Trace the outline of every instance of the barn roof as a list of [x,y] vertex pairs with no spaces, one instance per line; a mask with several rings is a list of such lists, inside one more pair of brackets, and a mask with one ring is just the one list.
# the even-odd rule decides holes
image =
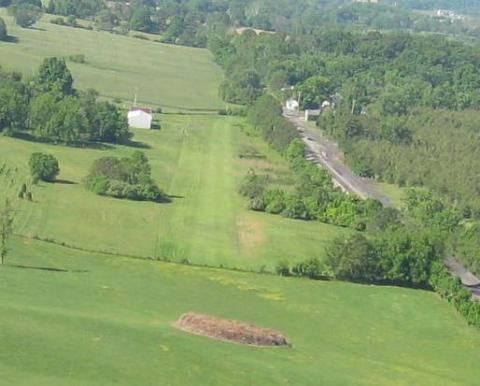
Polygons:
[[131,111],[128,112],[142,111],[149,114],[152,114],[152,109],[148,108],[139,107],[135,107],[129,110]]

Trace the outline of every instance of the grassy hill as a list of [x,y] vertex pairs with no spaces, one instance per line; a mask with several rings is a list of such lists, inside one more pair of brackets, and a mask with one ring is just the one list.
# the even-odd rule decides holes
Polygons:
[[188,259],[196,263],[254,269],[258,270],[264,264],[271,270],[278,260],[286,258],[292,261],[323,255],[325,243],[347,230],[317,222],[295,221],[276,216],[248,211],[245,202],[238,193],[238,187],[245,174],[252,168],[259,173],[268,173],[276,184],[289,188],[295,181],[285,161],[260,140],[244,135],[241,130],[243,119],[203,115],[161,115],[162,130],[158,131],[135,130],[135,139],[151,160],[153,176],[158,183],[174,200],[169,204],[162,204],[126,201],[97,196],[83,188],[82,181],[94,160],[107,155],[127,156],[137,149],[131,147],[117,146],[104,149],[89,149],[50,145],[0,136],[1,162],[9,166],[12,174],[4,175],[2,181],[10,196],[16,197],[21,184],[28,179],[28,160],[31,153],[37,151],[49,152],[59,158],[61,170],[59,178],[67,183],[43,184],[32,187],[34,202],[19,201],[15,204],[20,206],[17,233],[53,240],[88,249],[142,256],[158,256],[178,261]]
[[[329,283],[199,268],[83,253],[39,242],[14,240],[15,252],[8,265],[0,268],[0,385],[79,385],[83,386],[136,385],[323,385],[336,386],[369,385],[475,386],[480,376],[478,363],[479,331],[466,326],[464,320],[454,312],[452,307],[429,292],[388,287],[365,286],[336,282]],[[180,332],[170,325],[188,310],[246,321],[261,326],[278,329],[293,343],[293,348],[262,349],[221,342]]]
[[151,106],[159,106],[175,110],[202,109],[220,109],[223,105],[218,96],[218,86],[222,76],[221,71],[213,62],[211,54],[206,50],[170,45],[102,32],[79,29],[55,25],[48,22],[50,16],[46,16],[39,22],[35,24],[35,28],[25,29],[17,27],[4,8],[0,8],[0,17],[4,18],[7,24],[9,34],[19,41],[15,43],[0,43],[0,66],[29,74],[33,74],[45,57],[54,56],[68,57],[74,55],[85,55],[85,64],[72,62],[67,63],[75,79],[75,87],[81,89],[94,88],[103,96],[110,98],[120,98],[128,102],[133,101],[134,93],[138,94],[138,102]]

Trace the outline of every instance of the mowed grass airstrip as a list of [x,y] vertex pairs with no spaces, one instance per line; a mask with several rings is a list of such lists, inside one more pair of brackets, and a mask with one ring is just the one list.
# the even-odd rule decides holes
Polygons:
[[316,256],[323,257],[326,242],[348,230],[318,222],[295,221],[277,216],[248,211],[246,202],[238,193],[239,184],[251,168],[260,174],[270,174],[273,184],[292,187],[294,179],[285,161],[260,140],[243,134],[241,128],[244,123],[243,119],[203,115],[168,115],[160,115],[161,130],[135,130],[135,141],[145,146],[145,152],[151,163],[153,176],[161,188],[172,197],[172,203],[166,204],[127,201],[98,196],[84,189],[82,182],[94,160],[104,156],[127,156],[137,149],[133,147],[117,146],[102,150],[49,145],[4,137],[0,137],[0,162],[17,169],[16,176],[4,177],[4,190],[12,178],[16,181],[8,190],[11,197],[16,197],[20,184],[28,180],[28,160],[31,152],[42,151],[51,153],[59,159],[61,171],[59,178],[67,183],[43,184],[31,187],[34,202],[16,200],[19,210],[16,232],[26,236],[52,240],[85,249],[146,257],[158,257],[178,261],[189,260],[194,263],[259,270],[264,264],[270,271],[281,258],[296,261]]
[[[349,386],[356,385],[387,386],[476,386],[480,375],[478,363],[479,332],[467,325],[451,306],[430,292],[398,288],[367,286],[336,282],[321,282],[193,267],[80,252],[37,241],[15,239],[9,265],[0,268],[0,385],[66,386],[155,385],[227,385],[248,386],[308,385]],[[281,331],[292,344],[292,348],[257,348],[219,341],[182,332],[171,325],[182,313],[192,311],[245,321]]]
[[47,15],[31,29],[18,28],[4,8],[0,8],[0,16],[6,21],[9,35],[19,40],[15,43],[0,43],[0,64],[3,68],[22,72],[31,77],[45,57],[55,56],[68,58],[73,55],[85,55],[85,63],[67,62],[75,80],[75,87],[82,89],[92,88],[97,90],[103,97],[118,98],[131,103],[137,93],[138,103],[176,110],[201,110],[218,109],[224,106],[218,95],[218,85],[222,77],[221,69],[214,64],[212,55],[206,50],[164,44],[106,32],[94,31],[55,25],[48,22],[53,16]]
[[[478,363],[479,332],[467,325],[452,307],[431,292],[387,287],[364,286],[337,282],[322,282],[197,267],[131,258],[141,257],[256,270],[271,270],[280,259],[295,261],[324,256],[325,243],[349,230],[316,222],[296,221],[246,210],[246,202],[238,193],[238,185],[249,170],[269,174],[273,184],[292,190],[295,179],[284,160],[258,139],[243,134],[244,119],[203,115],[166,115],[158,115],[162,130],[134,131],[136,143],[150,158],[154,180],[173,198],[170,204],[123,201],[94,195],[83,188],[82,181],[94,159],[104,156],[128,156],[136,147],[108,146],[102,149],[65,147],[0,137],[0,168],[5,164],[0,181],[0,200],[10,196],[16,209],[16,228],[7,265],[0,267],[0,385],[99,385],[331,385],[423,385],[477,385],[480,374]],[[140,102],[184,110],[218,108],[217,86],[221,76],[207,51],[168,46],[126,37],[39,23],[40,30],[21,30],[9,24],[10,34],[19,37],[18,43],[0,44],[0,65],[32,73],[44,56],[86,54],[87,64],[69,63],[79,88],[95,87],[103,96],[130,99],[137,84]],[[189,310],[248,322],[281,331],[292,344],[291,348],[271,349],[247,347],[196,336],[176,330],[171,324]],[[61,163],[60,183],[29,186],[34,202],[16,199],[21,184],[29,179],[27,161],[34,150],[54,154]]]

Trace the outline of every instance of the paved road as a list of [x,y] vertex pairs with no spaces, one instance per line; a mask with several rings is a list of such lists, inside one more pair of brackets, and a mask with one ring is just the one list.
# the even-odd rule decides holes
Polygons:
[[323,135],[320,130],[314,130],[306,123],[302,117],[295,115],[284,113],[284,117],[294,124],[298,131],[307,148],[307,158],[328,171],[332,176],[334,183],[345,191],[354,194],[363,199],[371,198],[378,199],[385,207],[392,206],[391,201],[377,190],[372,181],[367,179],[356,176],[343,162],[343,156],[336,143],[332,142]]
[[461,281],[465,289],[469,290],[475,300],[480,301],[480,279],[473,274],[469,271],[460,263],[452,257],[446,260],[445,264],[449,271],[452,275],[458,277]]
[[[307,147],[307,158],[329,171],[335,184],[351,194],[355,194],[363,199],[372,198],[379,200],[386,207],[392,206],[391,201],[377,190],[370,180],[358,177],[344,164],[342,154],[337,144],[329,140],[318,130],[313,129],[300,117],[296,115],[291,115],[284,112],[284,117],[294,124]],[[450,259],[445,263],[451,274],[460,278],[465,288],[471,291],[474,299],[480,302],[480,280],[465,268],[457,261],[453,259]]]

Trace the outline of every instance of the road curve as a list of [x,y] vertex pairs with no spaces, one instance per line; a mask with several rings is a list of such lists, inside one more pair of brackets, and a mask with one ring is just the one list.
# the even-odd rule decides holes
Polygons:
[[377,190],[373,184],[372,181],[355,175],[345,164],[342,159],[342,154],[337,144],[324,137],[321,132],[312,130],[308,125],[303,118],[299,117],[298,114],[290,114],[284,110],[284,117],[290,121],[296,128],[299,134],[306,146],[307,152],[306,157],[310,160],[326,170],[330,173],[335,184],[348,193],[354,194],[363,199],[372,198],[378,200],[386,207],[392,206],[391,201]]

